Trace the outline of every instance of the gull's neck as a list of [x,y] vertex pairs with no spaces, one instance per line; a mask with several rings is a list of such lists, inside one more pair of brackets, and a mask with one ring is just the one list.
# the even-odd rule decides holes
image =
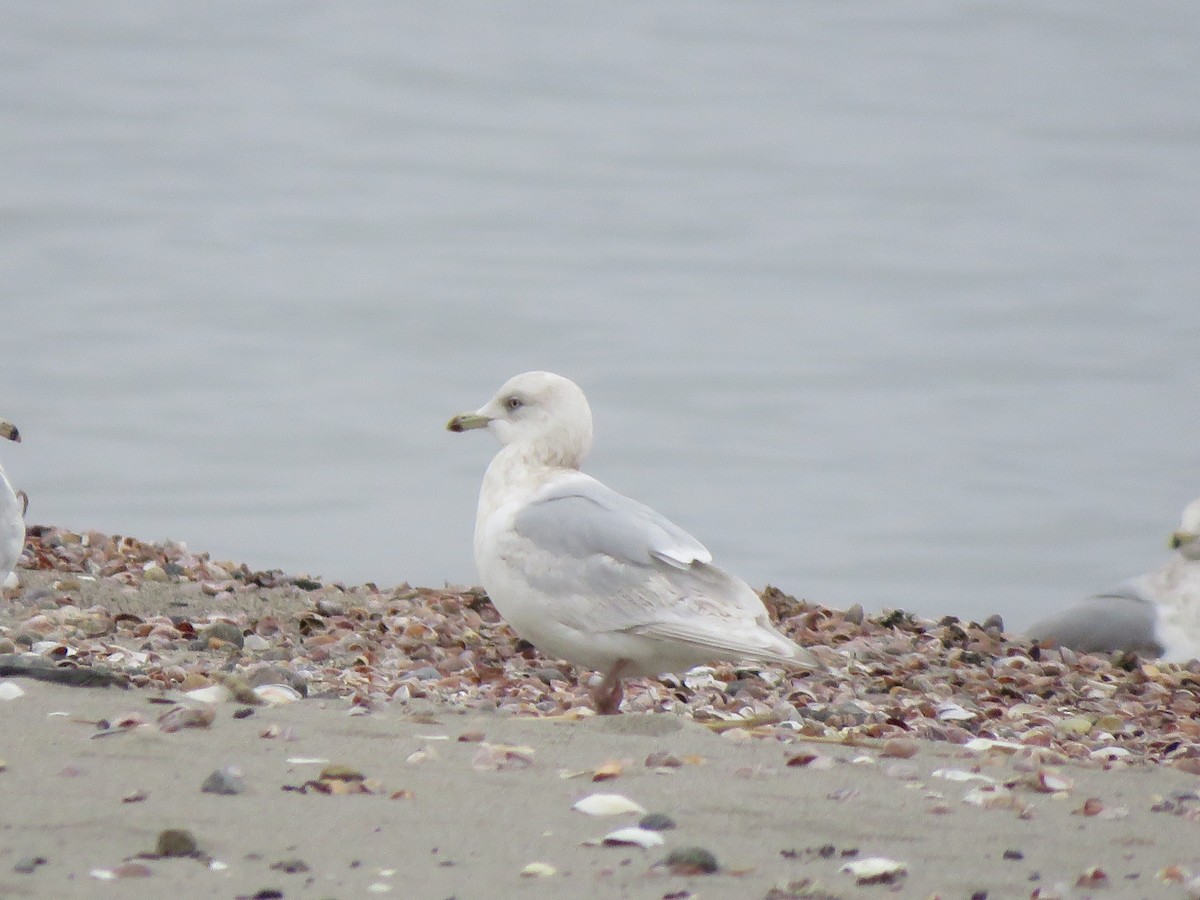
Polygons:
[[498,508],[515,499],[522,499],[530,493],[555,477],[571,471],[577,471],[582,460],[578,455],[547,453],[542,447],[523,442],[518,442],[502,447],[494,456],[485,473],[481,487],[478,515],[481,522],[490,516]]

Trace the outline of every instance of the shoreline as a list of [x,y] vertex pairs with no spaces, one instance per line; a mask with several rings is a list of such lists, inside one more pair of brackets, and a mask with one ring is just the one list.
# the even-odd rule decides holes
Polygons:
[[[23,677],[0,677],[24,693],[0,704],[7,717],[0,750],[5,841],[0,846],[0,894],[21,896],[186,895],[351,897],[747,897],[970,896],[1190,896],[1186,882],[1200,872],[1200,725],[1195,718],[1200,676],[1186,668],[1139,663],[1127,671],[1100,657],[1043,651],[972,622],[924,622],[901,612],[874,617],[826,609],[767,590],[767,602],[783,630],[818,654],[832,672],[790,677],[753,667],[713,665],[677,677],[628,681],[622,716],[595,718],[571,667],[539,656],[516,639],[478,590],[330,585],[216,561],[174,545],[32,527],[18,587],[0,603],[0,653],[27,661],[33,652],[56,667],[105,668],[126,678],[130,689],[67,687]],[[677,822],[656,848],[584,846],[582,842],[637,823],[636,813],[596,819],[570,809],[574,801],[593,792],[618,793]],[[138,859],[167,827],[191,830],[205,859]],[[721,867],[715,874],[680,875],[657,863],[687,845],[710,850]],[[841,869],[873,856],[903,862],[907,871],[868,885]],[[240,772],[247,790],[233,797],[200,792],[205,778],[225,766]],[[321,764],[349,765],[362,779],[321,783]],[[159,716],[178,707],[200,726],[165,730]],[[556,874],[523,878],[523,867],[540,861]]]

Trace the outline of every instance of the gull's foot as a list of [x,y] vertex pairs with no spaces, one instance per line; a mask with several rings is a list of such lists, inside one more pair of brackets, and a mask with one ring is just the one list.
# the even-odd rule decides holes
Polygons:
[[623,697],[623,692],[621,682],[621,672],[628,667],[631,661],[621,658],[605,676],[600,685],[593,689],[592,694],[593,703],[598,714],[603,715],[611,715],[618,714]]

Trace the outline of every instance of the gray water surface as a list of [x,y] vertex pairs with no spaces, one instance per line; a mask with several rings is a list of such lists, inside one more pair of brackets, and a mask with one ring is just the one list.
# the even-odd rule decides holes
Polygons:
[[1181,507],[1200,492],[1200,5],[1176,2],[944,3],[447,4],[12,0],[0,14],[0,413],[20,424],[26,442],[0,450],[11,478],[31,494],[31,520],[185,542],[221,557],[348,581],[470,582],[474,497],[493,444],[442,430],[449,415],[479,406],[509,374],[544,367],[574,377],[588,392],[598,424],[590,472],[677,519],[741,577],[827,603],[979,617],[999,611],[1011,625],[1159,563]]

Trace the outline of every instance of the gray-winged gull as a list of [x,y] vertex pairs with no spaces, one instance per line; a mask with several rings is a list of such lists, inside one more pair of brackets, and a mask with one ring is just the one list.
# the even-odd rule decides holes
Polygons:
[[[25,529],[23,504],[14,491],[1,465],[0,467],[0,587],[4,586],[19,559],[24,547],[25,537]],[[16,426],[4,420],[0,420],[0,437],[16,442],[20,442],[20,435]]]
[[1028,635],[1040,642],[1065,646],[1084,652],[1134,651],[1170,662],[1185,662],[1200,657],[1200,498],[1184,508],[1180,528],[1170,536],[1169,546],[1177,552],[1159,569],[1133,579],[1112,590],[1092,596],[1038,622],[1029,629]]
[[759,596],[747,584],[712,564],[712,555],[698,540],[654,510],[614,491],[579,470],[592,442],[592,415],[583,391],[569,379],[547,372],[528,372],[512,378],[477,412],[455,415],[446,426],[453,432],[487,428],[502,445],[488,467],[481,486],[474,536],[474,555],[482,582],[497,610],[517,633],[548,655],[603,672],[605,678],[592,694],[598,711],[611,714],[620,708],[622,677],[679,672],[710,662],[746,660],[803,668],[820,668],[819,660],[775,629]]

